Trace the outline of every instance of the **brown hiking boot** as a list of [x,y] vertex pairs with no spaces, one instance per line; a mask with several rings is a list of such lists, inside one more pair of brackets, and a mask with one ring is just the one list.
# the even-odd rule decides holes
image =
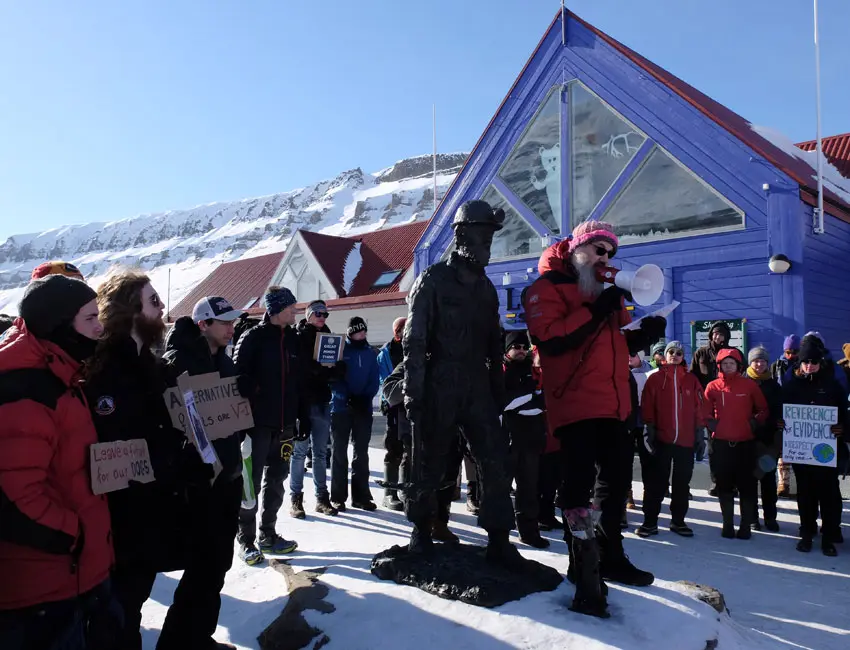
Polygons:
[[315,509],[317,513],[323,514],[331,516],[335,516],[338,514],[338,510],[332,505],[327,497],[320,497],[317,501]]
[[306,514],[303,505],[303,494],[291,494],[291,504],[290,513],[293,518],[302,519],[306,519]]

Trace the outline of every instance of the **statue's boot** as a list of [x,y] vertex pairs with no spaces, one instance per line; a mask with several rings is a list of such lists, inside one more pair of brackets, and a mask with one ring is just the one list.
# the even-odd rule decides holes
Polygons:
[[513,569],[522,569],[525,565],[526,561],[522,556],[514,545],[510,543],[509,538],[510,531],[506,530],[490,530],[488,533],[488,543],[485,556],[487,561]]
[[424,555],[430,555],[433,551],[433,543],[430,522],[418,523],[414,523],[411,534],[408,549],[409,553],[414,553]]

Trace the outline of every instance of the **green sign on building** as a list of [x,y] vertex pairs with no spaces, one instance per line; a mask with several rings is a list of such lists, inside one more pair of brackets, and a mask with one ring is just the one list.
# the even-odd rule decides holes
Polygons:
[[709,344],[708,334],[713,325],[719,322],[723,322],[728,326],[731,333],[729,345],[739,349],[746,360],[747,356],[748,345],[747,334],[747,318],[735,319],[722,319],[691,321],[691,340],[692,354],[698,349]]

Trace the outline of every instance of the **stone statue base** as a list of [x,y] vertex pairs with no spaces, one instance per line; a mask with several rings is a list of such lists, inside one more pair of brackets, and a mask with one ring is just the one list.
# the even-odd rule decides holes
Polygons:
[[559,586],[563,578],[555,569],[532,560],[525,560],[525,566],[519,570],[507,568],[485,560],[485,547],[465,544],[447,544],[435,543],[433,552],[427,556],[409,553],[406,546],[394,546],[375,555],[371,564],[371,572],[378,578],[414,587],[443,598],[489,608],[496,607],[540,591],[553,591]]

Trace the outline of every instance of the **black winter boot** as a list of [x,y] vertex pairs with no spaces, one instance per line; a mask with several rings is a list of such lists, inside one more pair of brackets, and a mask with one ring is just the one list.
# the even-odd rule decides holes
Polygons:
[[[576,584],[576,568],[577,566],[573,543],[573,538],[568,526],[565,530],[564,539],[568,549],[569,561],[567,576],[569,582],[574,585]],[[602,595],[607,597],[608,593],[608,587],[602,579],[600,574],[600,586]]]
[[[405,508],[403,504],[398,497],[397,489],[393,488],[386,488],[383,502],[383,506],[389,510],[396,511],[401,511]],[[399,478],[399,466],[394,464],[385,463],[384,468],[384,478],[386,483],[391,484],[398,484]]]
[[601,577],[599,548],[594,535],[592,520],[589,515],[578,520],[570,522],[565,512],[564,520],[566,525],[565,538],[569,546],[570,562],[568,577],[576,586],[575,596],[569,609],[574,612],[606,619],[610,616],[607,610],[607,590]]
[[[751,533],[753,522],[753,513],[756,512],[757,504],[755,500],[743,498],[740,501],[741,519],[740,526],[736,535],[737,538],[746,540],[751,539]],[[757,522],[757,518],[754,520]]]
[[466,507],[469,512],[477,516],[480,510],[480,504],[478,490],[478,485],[476,481],[469,481],[467,485],[467,494]]
[[723,523],[721,536],[725,538],[731,539],[735,537],[734,520],[734,498],[730,495],[720,495],[719,500]]
[[612,582],[639,587],[650,586],[654,581],[654,575],[650,572],[639,569],[632,564],[629,558],[624,552],[622,546],[622,539],[614,540],[604,537],[599,539],[601,554],[600,571],[603,579]]

